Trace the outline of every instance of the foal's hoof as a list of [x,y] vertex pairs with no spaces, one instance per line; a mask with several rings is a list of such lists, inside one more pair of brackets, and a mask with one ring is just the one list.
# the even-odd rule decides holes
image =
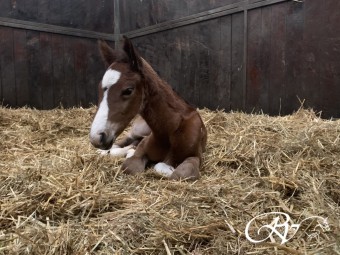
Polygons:
[[199,171],[199,159],[195,157],[192,157],[188,158],[182,163],[178,166],[172,174],[169,179],[176,180],[186,180],[193,181],[199,179],[200,176]]
[[145,167],[145,166],[142,159],[138,158],[132,156],[132,157],[126,159],[123,164],[121,168],[122,172],[126,174],[135,175],[144,171]]

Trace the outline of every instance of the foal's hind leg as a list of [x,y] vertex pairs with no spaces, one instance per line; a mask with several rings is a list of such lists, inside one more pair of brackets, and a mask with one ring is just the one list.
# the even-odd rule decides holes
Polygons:
[[124,173],[126,174],[135,175],[144,171],[148,160],[147,159],[146,157],[138,157],[133,155],[125,160],[121,168]]
[[196,180],[198,179],[200,175],[199,176],[200,161],[201,161],[199,157],[190,157],[188,158],[187,158],[178,166],[170,176],[169,179],[178,180],[182,179],[191,180]]

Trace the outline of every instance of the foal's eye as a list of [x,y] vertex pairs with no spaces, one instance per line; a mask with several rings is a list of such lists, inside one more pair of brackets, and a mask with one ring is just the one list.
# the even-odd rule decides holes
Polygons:
[[103,88],[103,92],[107,91],[108,89],[109,88],[105,87]]
[[121,94],[123,95],[121,96],[127,96],[131,95],[134,89],[132,88],[128,88],[124,90],[123,90]]

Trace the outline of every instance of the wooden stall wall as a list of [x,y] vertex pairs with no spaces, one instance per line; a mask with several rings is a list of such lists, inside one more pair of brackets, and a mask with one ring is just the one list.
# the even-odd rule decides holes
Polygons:
[[174,87],[184,98],[195,106],[252,112],[262,111],[272,115],[289,114],[298,109],[303,101],[305,106],[321,112],[323,117],[340,117],[340,25],[340,2],[336,0],[329,0],[322,3],[318,0],[295,1],[291,0],[171,0],[104,0],[100,1],[84,0],[15,0],[2,0],[0,4],[0,100],[4,105],[15,106],[31,106],[41,109],[48,109],[61,105],[65,107],[86,106],[97,102],[97,83],[103,73],[103,65],[100,59],[96,43],[98,38],[106,39],[111,43],[122,34],[130,36],[141,53],[154,67],[158,73]]
[[297,1],[285,0],[226,0],[203,1],[176,0],[172,1],[134,0],[128,1],[120,0],[120,33],[130,36],[143,56],[151,63],[159,74],[166,80],[189,102],[199,107],[207,107],[212,109],[239,110],[248,112],[261,111],[273,115],[285,115],[297,110],[304,100],[304,107],[311,107],[317,111],[322,111],[322,117],[340,117],[340,35],[339,25],[340,21],[340,1],[330,0],[322,4],[317,0]]
[[97,101],[97,85],[105,67],[101,62],[97,46],[97,38],[108,38],[113,37],[114,4],[113,0],[94,1],[72,0],[27,0],[23,1],[1,0],[0,5],[0,98],[3,105],[14,106],[29,106],[41,109],[49,109],[60,106],[66,107],[81,106],[87,106]]

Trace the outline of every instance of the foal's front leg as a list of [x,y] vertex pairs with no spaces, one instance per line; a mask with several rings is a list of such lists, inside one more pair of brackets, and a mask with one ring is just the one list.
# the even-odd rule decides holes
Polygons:
[[146,145],[148,138],[149,137],[146,137],[139,143],[134,153],[132,156],[127,158],[122,165],[121,170],[126,174],[128,174],[135,175],[144,171],[147,163],[148,161],[147,157],[145,155]]

